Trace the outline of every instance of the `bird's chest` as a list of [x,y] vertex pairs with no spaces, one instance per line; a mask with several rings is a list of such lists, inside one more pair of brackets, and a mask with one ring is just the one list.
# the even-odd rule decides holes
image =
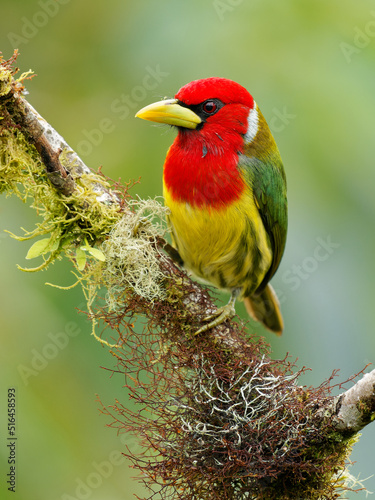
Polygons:
[[204,209],[209,208],[221,210],[223,206],[227,206],[238,200],[247,185],[238,170],[238,152],[242,147],[242,143],[234,144],[222,134],[226,140],[212,134],[207,137],[202,132],[198,134],[179,135],[167,154],[163,174],[164,190],[173,195],[173,199],[192,207]]
[[165,202],[171,211],[169,222],[174,242],[187,268],[200,278],[212,283],[217,287],[225,289],[242,288],[247,290],[256,288],[262,280],[270,265],[272,258],[268,237],[265,231],[258,211],[254,203],[252,193],[248,190],[235,202],[217,207],[195,207],[186,202],[176,201],[168,190],[164,187]]

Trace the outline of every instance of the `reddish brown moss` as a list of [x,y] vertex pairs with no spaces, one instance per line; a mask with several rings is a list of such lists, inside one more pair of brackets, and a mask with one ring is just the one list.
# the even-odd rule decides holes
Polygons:
[[[119,337],[120,341],[113,353],[117,360],[117,371],[124,375],[130,398],[136,402],[139,410],[135,412],[119,402],[103,411],[113,418],[111,426],[138,436],[144,451],[138,457],[129,451],[125,453],[142,475],[142,480],[152,491],[150,499],[159,492],[163,498],[191,500],[258,499],[334,499],[340,497],[336,474],[343,470],[349,447],[347,442],[338,442],[329,422],[317,417],[317,410],[327,403],[330,397],[330,383],[317,388],[297,386],[297,380],[303,370],[299,370],[287,359],[277,361],[271,360],[269,347],[261,337],[249,337],[241,325],[221,326],[200,336],[193,336],[202,319],[197,313],[214,307],[207,290],[199,287],[169,260],[160,257],[160,264],[164,277],[165,299],[151,303],[135,294],[131,288],[125,286],[118,302],[123,305],[117,312],[108,313],[104,305],[96,312]],[[139,329],[140,317],[148,318],[145,327]]]

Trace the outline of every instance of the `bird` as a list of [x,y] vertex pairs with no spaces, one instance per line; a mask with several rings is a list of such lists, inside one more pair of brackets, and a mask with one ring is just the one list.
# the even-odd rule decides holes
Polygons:
[[193,81],[180,88],[173,99],[166,99],[144,106],[135,116],[147,120],[176,127],[177,135],[166,155],[163,171],[163,193],[165,204],[169,209],[168,222],[173,244],[185,268],[199,279],[231,294],[229,302],[202,320],[204,324],[195,334],[200,334],[234,317],[236,300],[243,300],[249,316],[280,336],[284,326],[278,298],[269,282],[278,268],[285,248],[287,229],[287,206],[286,177],[279,150],[268,125],[252,95],[240,84],[223,77],[210,77]]

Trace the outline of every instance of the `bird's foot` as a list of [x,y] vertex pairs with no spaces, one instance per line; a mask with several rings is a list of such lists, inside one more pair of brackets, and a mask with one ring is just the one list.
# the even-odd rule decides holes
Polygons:
[[206,331],[219,325],[227,320],[231,319],[235,316],[235,312],[234,301],[230,300],[229,303],[219,308],[212,314],[204,318],[203,321],[209,321],[209,323],[203,326],[195,332],[195,335],[198,335]]

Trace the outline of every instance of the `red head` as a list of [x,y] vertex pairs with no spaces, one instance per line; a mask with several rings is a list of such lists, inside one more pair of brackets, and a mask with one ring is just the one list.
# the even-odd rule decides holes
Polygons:
[[249,129],[249,116],[254,107],[254,100],[247,90],[236,82],[223,78],[214,77],[193,81],[182,87],[177,93],[174,100],[162,101],[143,108],[136,116],[177,126],[179,134],[168,153],[164,168],[164,179],[166,187],[176,199],[198,206],[220,207],[238,198],[245,188],[245,184],[238,170],[238,156],[243,150],[245,136]]

